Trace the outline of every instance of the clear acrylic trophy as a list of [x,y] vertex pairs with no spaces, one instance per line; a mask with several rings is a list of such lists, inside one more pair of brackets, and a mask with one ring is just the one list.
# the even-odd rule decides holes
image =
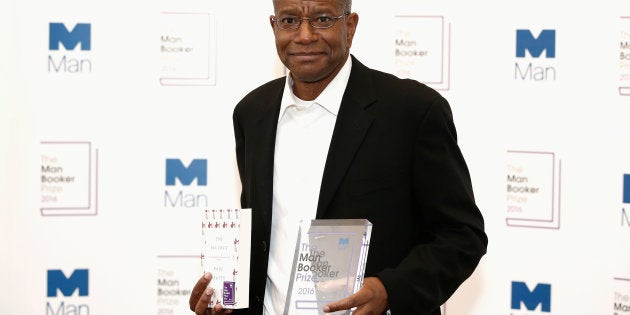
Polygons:
[[[284,315],[303,314],[324,314],[323,307],[327,304],[347,297],[359,290],[362,286],[371,233],[372,225],[367,219],[321,219],[301,222],[295,251]],[[351,314],[350,310],[332,313],[335,314]]]

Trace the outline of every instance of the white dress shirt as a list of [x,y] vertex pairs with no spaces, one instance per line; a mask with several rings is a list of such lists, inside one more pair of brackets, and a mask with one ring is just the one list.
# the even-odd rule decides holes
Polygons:
[[293,83],[291,76],[287,76],[286,84],[282,98],[275,145],[271,238],[264,304],[264,313],[271,315],[282,314],[284,310],[300,220],[310,220],[315,218],[322,178],[330,142],[341,102],[351,72],[351,57],[347,61],[333,80],[314,101],[304,101],[295,96],[292,89]]

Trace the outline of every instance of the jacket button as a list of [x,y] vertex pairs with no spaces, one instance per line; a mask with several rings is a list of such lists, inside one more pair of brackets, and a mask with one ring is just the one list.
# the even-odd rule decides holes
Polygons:
[[267,250],[267,243],[266,241],[262,241],[261,244],[263,252],[266,252]]

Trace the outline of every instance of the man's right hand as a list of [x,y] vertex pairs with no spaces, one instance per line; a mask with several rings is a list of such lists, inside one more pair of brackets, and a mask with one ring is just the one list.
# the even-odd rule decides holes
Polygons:
[[209,285],[212,278],[212,274],[208,272],[201,277],[196,284],[193,289],[190,297],[189,302],[190,309],[198,315],[225,314],[233,313],[231,309],[223,309],[222,305],[220,304],[215,305],[213,308],[208,308],[209,303],[213,293],[213,289]]

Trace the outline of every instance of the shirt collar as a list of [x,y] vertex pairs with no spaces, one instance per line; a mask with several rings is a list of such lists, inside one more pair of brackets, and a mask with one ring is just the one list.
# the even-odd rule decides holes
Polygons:
[[[352,64],[351,58],[348,57],[342,68],[335,77],[322,92],[312,103],[316,103],[334,115],[337,116],[341,103],[350,75]],[[278,119],[281,120],[288,106],[296,105],[294,99],[297,98],[294,94],[292,88],[293,84],[293,80],[290,75],[287,75],[281,103],[280,114]]]

